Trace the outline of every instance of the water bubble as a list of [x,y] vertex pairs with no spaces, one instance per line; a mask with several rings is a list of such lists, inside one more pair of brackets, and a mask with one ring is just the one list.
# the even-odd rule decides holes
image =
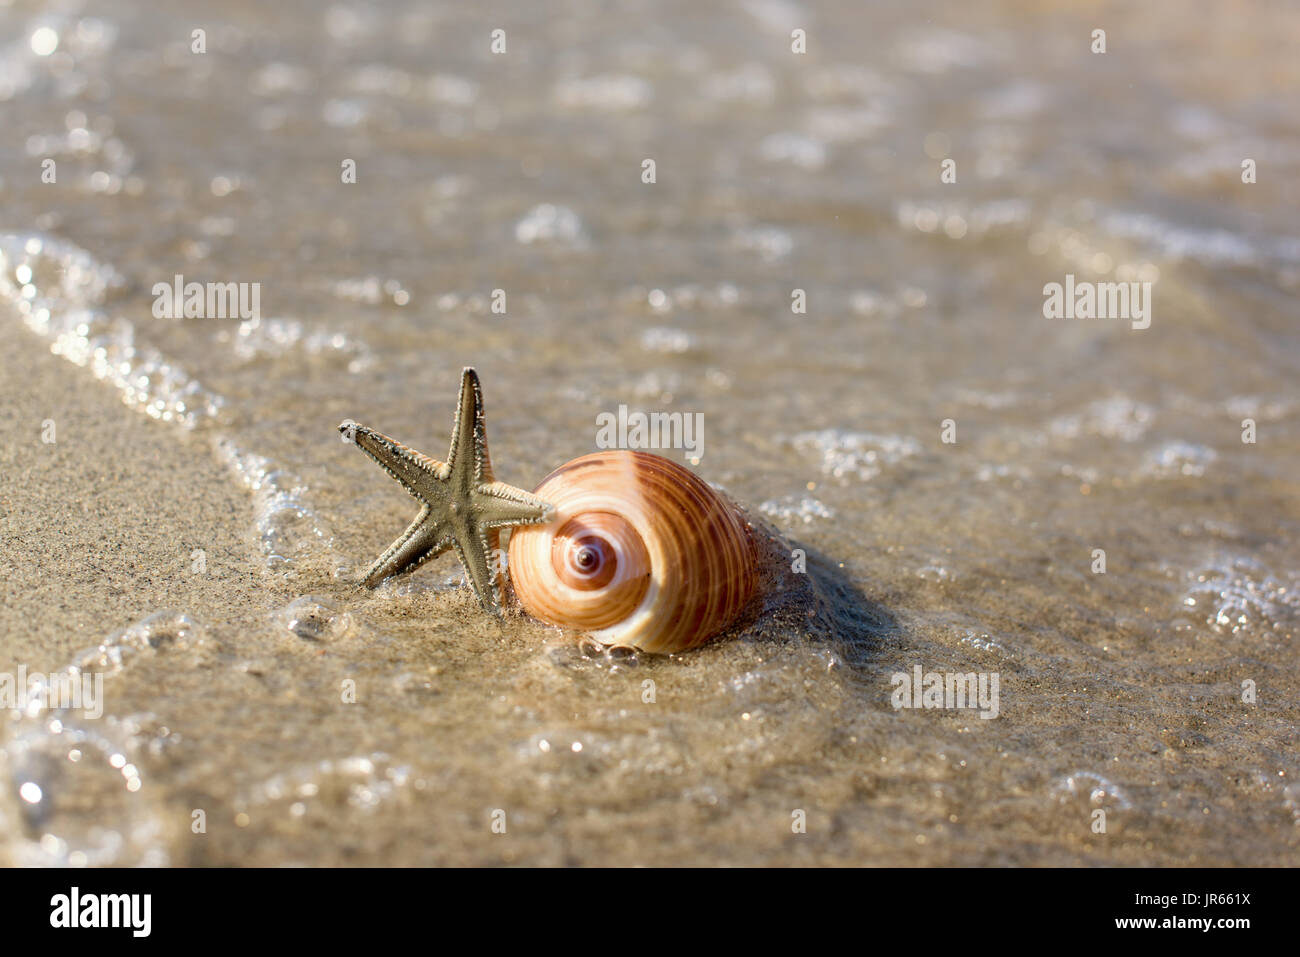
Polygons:
[[48,56],[56,50],[59,44],[59,35],[55,30],[49,27],[41,27],[34,31],[30,39],[30,45],[33,52],[38,56]]
[[336,641],[349,635],[354,628],[351,615],[338,609],[326,599],[308,595],[297,598],[277,614],[285,628],[298,637],[308,641],[323,642]]
[[139,653],[158,653],[183,650],[195,655],[200,652],[205,642],[204,630],[192,617],[180,611],[165,609],[152,614],[140,621],[112,635],[96,646],[74,657],[74,667],[83,671],[118,671]]
[[585,241],[585,229],[577,213],[567,207],[547,203],[536,206],[517,222],[514,235],[519,243],[528,244],[543,242],[582,245]]

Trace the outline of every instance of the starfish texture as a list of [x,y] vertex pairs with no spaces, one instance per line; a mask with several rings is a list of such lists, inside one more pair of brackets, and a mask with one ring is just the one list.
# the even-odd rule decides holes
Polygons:
[[494,480],[486,442],[482,396],[478,376],[472,368],[464,368],[448,459],[444,464],[410,448],[381,433],[348,420],[338,430],[392,475],[423,507],[404,533],[374,562],[363,582],[373,588],[385,579],[412,570],[453,546],[483,609],[498,613],[504,584],[503,555],[499,547],[499,529],[507,526],[543,523],[552,519],[554,509],[550,504],[525,491]]

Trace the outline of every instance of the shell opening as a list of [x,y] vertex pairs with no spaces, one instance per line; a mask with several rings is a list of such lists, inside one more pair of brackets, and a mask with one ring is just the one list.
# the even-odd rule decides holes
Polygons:
[[568,517],[553,534],[550,541],[550,568],[547,573],[569,596],[571,616],[586,630],[596,630],[610,626],[625,618],[640,603],[648,588],[650,563],[644,542],[635,527],[622,516],[606,511],[587,511]]
[[563,569],[562,575],[573,587],[583,590],[602,589],[616,576],[618,568],[618,554],[612,543],[596,533],[586,533],[575,535],[562,531],[553,542],[554,561]]

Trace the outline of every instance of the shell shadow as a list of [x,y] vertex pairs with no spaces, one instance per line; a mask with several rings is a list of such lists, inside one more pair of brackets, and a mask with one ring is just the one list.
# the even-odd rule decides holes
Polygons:
[[904,632],[896,616],[886,607],[867,596],[839,562],[812,546],[771,530],[761,565],[763,569],[762,606],[757,615],[761,630],[773,638],[799,632],[810,640],[834,643],[842,653],[846,663],[856,671],[874,670],[874,664],[883,649],[898,642]]

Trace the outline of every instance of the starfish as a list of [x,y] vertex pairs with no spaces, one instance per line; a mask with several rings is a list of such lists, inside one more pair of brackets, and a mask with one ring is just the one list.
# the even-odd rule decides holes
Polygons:
[[499,593],[504,585],[499,537],[501,527],[548,522],[553,517],[554,507],[528,492],[494,480],[486,442],[481,386],[475,370],[463,369],[459,399],[447,461],[441,463],[378,432],[348,420],[339,425],[339,431],[379,464],[422,504],[421,510],[403,534],[376,560],[362,581],[371,588],[390,577],[410,571],[453,546],[483,609],[492,613],[500,613]]

